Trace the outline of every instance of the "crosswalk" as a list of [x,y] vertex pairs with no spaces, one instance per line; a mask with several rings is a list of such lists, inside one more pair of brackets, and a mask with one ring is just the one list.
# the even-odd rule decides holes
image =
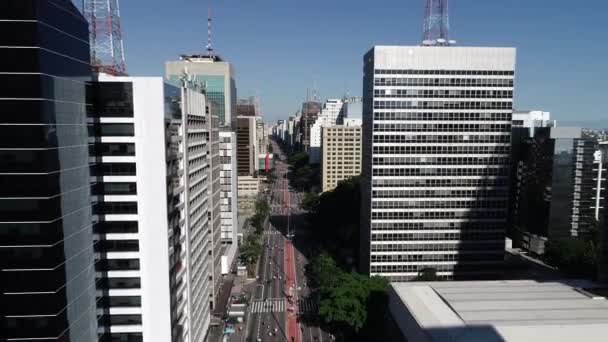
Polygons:
[[266,230],[262,233],[265,235],[281,235],[282,233],[280,231],[274,230]]
[[315,316],[318,312],[318,305],[315,299],[304,299],[299,301],[299,313],[302,315],[306,315],[315,314]]
[[252,313],[280,312],[284,312],[286,310],[285,299],[269,299],[265,301],[263,300],[257,300],[252,302],[251,306],[252,310]]

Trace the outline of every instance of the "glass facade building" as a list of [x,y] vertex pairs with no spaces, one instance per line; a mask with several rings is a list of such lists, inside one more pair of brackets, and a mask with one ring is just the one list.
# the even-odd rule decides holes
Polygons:
[[9,0],[0,2],[0,108],[0,119],[0,262],[2,273],[0,284],[0,341],[96,341],[97,327],[94,250],[92,220],[93,204],[91,198],[90,167],[86,91],[91,77],[88,24],[74,5],[69,0]]
[[[594,156],[599,147],[595,139],[585,137],[580,128],[564,127],[546,127],[536,129],[534,136],[529,137],[517,131],[527,132],[528,128],[514,128],[512,185],[511,200],[511,235],[515,245],[538,254],[544,254],[544,241],[572,237],[586,236],[595,218],[597,201],[598,167]],[[600,185],[605,181],[600,181]]]

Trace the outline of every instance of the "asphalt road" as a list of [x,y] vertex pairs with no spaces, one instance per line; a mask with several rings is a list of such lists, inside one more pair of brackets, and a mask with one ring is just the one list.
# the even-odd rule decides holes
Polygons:
[[275,156],[275,167],[277,179],[272,186],[268,195],[271,211],[270,225],[264,233],[264,246],[258,271],[259,279],[252,297],[252,301],[248,308],[247,341],[260,341],[265,342],[284,341],[291,342],[286,329],[289,303],[287,299],[288,291],[285,287],[285,273],[286,267],[294,267],[294,265],[285,265],[285,243],[288,235],[293,234],[294,243],[296,247],[294,251],[295,256],[296,304],[297,318],[299,333],[295,342],[315,342],[330,341],[330,335],[319,327],[318,308],[316,299],[310,297],[310,291],[305,274],[305,267],[309,260],[303,253],[310,249],[306,246],[314,246],[314,241],[307,240],[307,234],[303,231],[304,223],[302,216],[303,211],[300,207],[303,195],[287,186],[286,176],[288,169],[285,158],[277,144],[272,140]]

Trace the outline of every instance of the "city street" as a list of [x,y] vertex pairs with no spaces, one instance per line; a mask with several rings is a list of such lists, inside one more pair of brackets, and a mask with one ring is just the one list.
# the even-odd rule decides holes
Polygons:
[[306,234],[300,230],[304,223],[300,206],[302,195],[289,187],[287,177],[288,167],[284,155],[276,143],[272,141],[275,157],[275,170],[277,178],[271,187],[268,196],[271,212],[270,224],[264,233],[263,249],[258,270],[258,281],[248,309],[247,341],[278,341],[299,342],[330,341],[330,336],[319,327],[317,299],[311,297],[305,273],[308,258],[303,254],[310,248],[304,247],[315,243],[306,239]]

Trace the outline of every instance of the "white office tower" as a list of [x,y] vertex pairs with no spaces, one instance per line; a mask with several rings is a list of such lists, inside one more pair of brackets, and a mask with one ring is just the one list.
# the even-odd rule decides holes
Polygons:
[[91,117],[96,126],[97,164],[96,178],[100,205],[97,216],[98,262],[98,312],[101,317],[99,329],[100,340],[157,342],[174,341],[202,341],[208,331],[213,296],[212,273],[212,245],[209,196],[208,190],[211,186],[209,148],[205,135],[209,130],[205,95],[197,91],[165,85],[162,78],[150,77],[116,77],[102,74],[92,86],[94,108]]
[[322,141],[322,127],[328,127],[342,124],[342,120],[347,116],[347,107],[342,99],[328,99],[325,103],[321,112],[317,117],[313,125],[311,126],[310,141],[309,160],[310,164],[319,164],[321,161],[322,153],[321,149]]
[[416,277],[422,270],[432,268],[442,279],[479,278],[491,277],[499,272],[503,259],[508,193],[509,162],[515,59],[516,50],[512,48],[405,46],[376,46],[364,56],[364,67],[362,205],[361,268],[370,274],[383,276],[393,281],[407,281]]
[[222,254],[222,274],[229,272],[229,267],[233,262],[237,252],[238,246],[237,242],[238,228],[238,208],[237,204],[238,192],[237,163],[236,165],[236,133],[229,131],[220,131],[219,135],[220,139],[220,158],[221,168],[220,172],[221,202],[220,213],[221,211],[221,237],[223,253]]

